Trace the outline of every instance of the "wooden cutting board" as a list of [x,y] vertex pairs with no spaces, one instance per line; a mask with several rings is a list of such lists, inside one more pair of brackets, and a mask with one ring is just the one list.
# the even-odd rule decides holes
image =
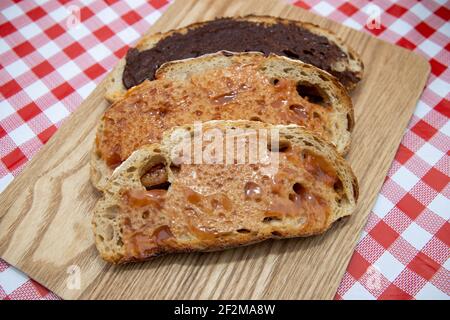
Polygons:
[[313,22],[334,31],[362,55],[365,66],[364,80],[352,94],[355,109],[356,123],[351,150],[348,159],[360,182],[360,199],[357,209],[350,218],[339,222],[324,235],[309,238],[272,241],[246,247],[213,253],[169,255],[144,263],[121,266],[112,266],[102,261],[98,256],[94,245],[90,222],[92,209],[99,195],[89,183],[89,152],[94,140],[95,126],[108,104],[103,98],[105,80],[101,83],[34,158],[0,197],[0,256],[63,298],[146,298],[151,299],[182,298],[190,299],[205,298],[236,299],[253,298],[270,299],[333,298],[369,214],[424,86],[430,69],[426,60],[416,54],[374,38],[285,3],[267,0],[239,0],[229,1],[199,0],[177,0],[148,32],[163,31],[216,17],[249,14],[266,14]]

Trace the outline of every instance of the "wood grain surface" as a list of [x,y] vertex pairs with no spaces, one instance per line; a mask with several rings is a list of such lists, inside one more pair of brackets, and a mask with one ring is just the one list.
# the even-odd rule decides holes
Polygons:
[[[348,158],[360,182],[360,199],[357,209],[352,216],[339,222],[324,235],[303,239],[278,240],[221,252],[211,253],[169,255],[149,262],[122,266],[112,266],[102,261],[97,255],[91,229],[91,211],[99,195],[89,183],[89,152],[94,141],[95,125],[108,104],[103,97],[105,82],[101,84],[70,117],[0,197],[0,256],[63,298],[145,298],[149,299],[180,298],[192,299],[203,298],[241,299],[248,298],[272,299],[333,298],[367,218],[370,212],[425,83],[429,70],[426,60],[408,51],[281,2],[266,0],[236,0],[232,1],[206,0],[178,0],[170,6],[149,32],[163,31],[216,17],[249,14],[266,14],[313,22],[334,31],[362,55],[365,66],[365,78],[352,94],[355,109],[356,123],[351,150]],[[74,288],[70,271],[73,266],[80,271],[80,289]]]

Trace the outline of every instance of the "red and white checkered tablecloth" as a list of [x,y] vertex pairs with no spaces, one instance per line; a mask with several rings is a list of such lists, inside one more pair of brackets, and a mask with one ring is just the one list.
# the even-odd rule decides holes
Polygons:
[[[418,0],[336,1],[302,0],[291,3],[421,54],[430,61],[432,72],[406,132],[380,194],[366,225],[336,295],[336,299],[449,299],[450,293],[450,177],[450,22],[450,0]],[[0,6],[0,192],[17,176],[30,159],[114,66],[132,44],[158,19],[169,4],[167,0],[141,0],[125,1],[111,0],[37,1],[3,0]],[[0,259],[0,299],[58,299],[58,297]],[[372,29],[370,23],[379,11],[379,28]]]

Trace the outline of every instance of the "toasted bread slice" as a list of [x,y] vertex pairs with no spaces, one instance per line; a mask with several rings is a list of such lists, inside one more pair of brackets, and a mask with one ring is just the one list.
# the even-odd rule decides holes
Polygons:
[[[165,133],[161,143],[144,146],[135,152],[115,170],[102,197],[95,206],[93,220],[96,244],[102,258],[113,263],[140,261],[171,252],[212,251],[249,244],[273,238],[303,237],[323,233],[337,220],[351,214],[355,207],[358,195],[358,183],[350,167],[330,144],[298,126],[271,125],[252,121],[212,121],[203,123],[201,132],[190,126],[177,127]],[[197,164],[179,158],[180,147],[193,146],[197,138],[203,139],[202,158],[206,159],[206,150],[215,157],[209,162]],[[252,140],[267,151],[267,156],[252,162],[248,159],[241,162],[235,151],[228,157],[228,150],[251,150]],[[242,144],[236,149],[235,138],[239,138]],[[214,131],[214,148],[209,138]],[[222,145],[226,151],[218,152]],[[272,159],[266,163],[260,159]]]
[[353,89],[362,77],[364,67],[362,61],[355,51],[348,46],[332,32],[318,26],[308,23],[266,16],[258,16],[250,15],[244,17],[224,18],[193,24],[183,28],[162,33],[153,34],[142,38],[135,48],[130,49],[126,57],[121,60],[110,75],[105,96],[111,102],[117,101],[124,95],[127,89],[140,83],[145,79],[153,80],[155,72],[160,65],[169,61],[195,57],[206,54],[224,50],[239,52],[260,51],[267,55],[271,53],[301,60],[306,63],[312,64],[332,74],[340,80],[348,90]]
[[273,124],[295,124],[303,126],[334,144],[340,153],[344,153],[349,149],[354,119],[352,103],[345,88],[331,75],[322,70],[299,61],[274,55],[265,56],[260,53],[239,53],[221,52],[196,58],[173,62],[163,65],[157,73],[157,80],[145,82],[129,91],[123,99],[116,102],[105,113],[99,125],[92,160],[92,181],[97,188],[102,189],[113,169],[128,157],[131,153],[142,145],[159,142],[164,131],[178,125],[189,124],[195,121],[224,120],[256,120]]

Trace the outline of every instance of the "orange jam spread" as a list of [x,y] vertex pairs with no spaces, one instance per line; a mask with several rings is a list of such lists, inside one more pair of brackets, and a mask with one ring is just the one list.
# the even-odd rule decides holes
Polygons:
[[231,120],[255,120],[275,124],[299,124],[317,133],[326,139],[330,138],[330,133],[324,128],[329,126],[329,109],[326,96],[320,101],[316,88],[313,96],[308,96],[311,90],[293,80],[283,79],[270,79],[260,71],[264,58],[254,63],[236,63],[230,66],[194,75],[187,81],[172,81],[161,79],[154,81],[147,81],[129,91],[126,98],[114,103],[103,115],[103,128],[96,137],[97,154],[111,167],[117,166],[135,150],[142,145],[160,141],[163,131],[178,125],[190,124],[196,121],[204,121],[224,119]]
[[164,200],[165,196],[167,192],[166,190],[157,189],[151,190],[146,190],[134,189],[126,192],[125,197],[128,204],[132,207],[141,207],[152,206],[161,207],[161,204]]
[[156,243],[159,244],[163,244],[165,240],[169,239],[173,237],[173,235],[169,227],[165,225],[164,226],[158,227],[153,233],[153,237]]
[[196,227],[195,225],[191,224],[189,226],[189,232],[194,235],[197,239],[209,241],[207,240],[215,240],[219,235],[220,234],[214,231],[215,230],[210,230],[206,228],[202,227]]
[[306,149],[301,150],[298,148],[286,148],[287,152],[280,152],[280,166],[277,172],[268,182],[270,191],[272,195],[269,205],[265,213],[266,217],[281,219],[289,217],[303,216],[306,220],[306,226],[310,228],[324,226],[330,213],[330,208],[327,200],[325,200],[326,195],[320,195],[318,186],[323,185],[330,187],[339,181],[336,171],[325,158]]
[[297,166],[302,166],[307,171],[316,179],[322,182],[328,186],[332,186],[338,180],[337,175],[335,170],[324,158],[309,151],[305,150],[299,152],[289,152],[285,155],[288,161]]
[[233,208],[233,204],[227,195],[223,193],[214,193],[206,195],[203,195],[191,189],[191,188],[187,187],[183,188],[185,200],[189,204],[202,209],[206,213],[210,214],[214,211],[222,210],[229,211]]
[[186,188],[185,195],[186,193],[186,198],[188,202],[195,205],[200,203],[202,199],[202,196],[198,193],[189,188]]
[[257,183],[250,181],[246,183],[244,188],[245,196],[246,199],[254,199],[256,200],[261,198],[262,194],[262,190],[260,186]]
[[280,159],[276,172],[267,173],[263,164],[224,165],[217,164],[181,165],[168,190],[132,190],[124,192],[123,201],[125,205],[123,231],[123,241],[132,257],[145,257],[178,246],[182,248],[189,248],[196,244],[205,249],[210,245],[219,245],[228,241],[244,241],[260,231],[283,235],[285,231],[282,226],[290,225],[300,236],[323,231],[328,227],[331,210],[331,201],[335,200],[334,185],[340,181],[336,171],[324,157],[308,149],[290,145],[277,151]]
[[157,247],[163,245],[172,238],[174,237],[170,229],[166,224],[155,229],[153,233],[149,235],[145,233],[145,230],[135,232],[130,234],[129,230],[125,231],[126,238],[127,254],[130,256],[138,258],[144,258],[154,253],[157,249]]
[[294,217],[303,214],[309,218],[309,223],[313,220],[321,225],[326,222],[326,217],[328,213],[328,205],[322,198],[311,191],[307,191],[304,187],[300,190],[295,190],[295,193],[290,193],[287,199],[283,197],[275,197],[271,202],[267,211],[266,210],[265,216],[281,219],[285,217]]
[[149,241],[149,236],[141,232],[136,232],[132,234],[129,234],[128,229],[124,229],[124,242],[126,246],[126,255],[130,257],[145,258],[146,253],[151,254],[151,250],[156,247]]
[[322,157],[309,152],[305,152],[305,169],[312,174],[316,178],[321,181],[326,185],[331,186],[337,181],[337,177],[335,169]]

